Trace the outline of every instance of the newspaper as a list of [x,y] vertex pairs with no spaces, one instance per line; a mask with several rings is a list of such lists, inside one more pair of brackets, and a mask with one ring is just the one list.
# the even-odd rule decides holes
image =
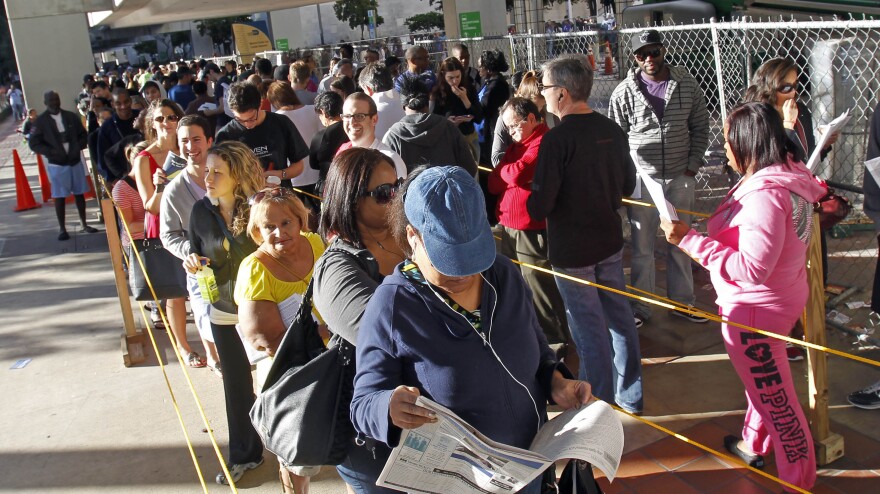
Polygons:
[[818,128],[820,136],[815,148],[806,165],[811,172],[821,159],[821,151],[827,146],[827,142],[832,135],[841,131],[844,127],[851,117],[849,108],[844,113],[839,116],[826,125],[819,125]]
[[557,460],[569,458],[590,462],[604,472],[609,480],[613,480],[619,466],[624,438],[622,423],[612,408],[604,402],[596,401],[578,410],[566,411],[544,425],[535,437],[529,451],[492,441],[446,408],[424,397],[419,397],[416,403],[435,412],[438,422],[403,431],[399,444],[392,452],[377,482],[379,486],[406,492],[448,494],[499,493],[512,494],[526,486]]
[[651,199],[657,208],[660,217],[668,221],[679,220],[674,206],[666,200],[663,190],[663,186],[659,183],[653,180],[640,164],[637,153],[631,150],[631,157],[636,168],[637,172],[642,184],[647,191]]

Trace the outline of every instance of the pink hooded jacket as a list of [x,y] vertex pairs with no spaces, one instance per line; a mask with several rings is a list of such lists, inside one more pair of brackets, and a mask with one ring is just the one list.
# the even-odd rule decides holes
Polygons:
[[742,305],[793,305],[802,309],[807,297],[806,253],[812,231],[818,230],[818,225],[812,225],[812,206],[826,191],[800,161],[766,167],[731,189],[722,203],[707,222],[708,236],[691,229],[678,245],[681,249],[709,270],[719,306]]

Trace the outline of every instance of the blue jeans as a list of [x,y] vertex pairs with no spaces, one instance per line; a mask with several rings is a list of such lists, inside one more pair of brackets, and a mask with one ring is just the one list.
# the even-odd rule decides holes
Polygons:
[[[565,304],[568,322],[580,360],[579,379],[590,381],[593,395],[609,403],[616,403],[629,412],[642,412],[643,404],[639,339],[631,307],[624,296],[556,276],[556,282]],[[574,268],[553,267],[554,271],[623,291],[625,290],[621,250],[594,265]]]
[[[660,222],[659,215],[656,208],[636,205],[628,205],[627,210],[631,228],[632,255],[631,260],[631,283],[635,288],[651,293],[655,293],[655,256],[654,249]],[[694,305],[695,299],[693,285],[693,276],[690,257],[676,246],[663,240],[666,248],[667,297],[684,305]],[[655,179],[663,188],[666,199],[677,208],[694,210],[696,177],[681,175],[671,179]],[[651,314],[651,306],[642,302],[633,300],[632,305],[634,313],[647,320]],[[680,220],[688,225],[691,221],[691,215],[678,213]],[[654,204],[644,187],[641,201]]]

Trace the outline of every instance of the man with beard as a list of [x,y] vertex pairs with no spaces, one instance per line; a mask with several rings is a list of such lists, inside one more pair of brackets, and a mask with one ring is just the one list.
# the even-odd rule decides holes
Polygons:
[[[668,65],[665,61],[666,49],[659,31],[647,30],[631,38],[631,45],[638,68],[632,70],[611,95],[608,115],[628,134],[630,150],[636,152],[640,166],[656,181],[662,185],[666,199],[678,209],[694,210],[696,176],[704,162],[704,155],[708,147],[708,115],[704,94],[694,77],[683,67]],[[631,227],[632,250],[631,282],[638,290],[655,293],[654,245],[659,225],[659,216],[657,208],[629,205],[627,209]],[[692,306],[695,301],[691,260],[683,251],[667,243],[667,296],[680,304]],[[635,301],[633,308],[637,328],[651,316],[650,305]],[[707,319],[702,316],[671,310],[670,315],[676,315],[694,323],[707,323]],[[679,219],[689,225],[690,215],[679,213]],[[642,200],[652,202],[648,194],[642,194]]]

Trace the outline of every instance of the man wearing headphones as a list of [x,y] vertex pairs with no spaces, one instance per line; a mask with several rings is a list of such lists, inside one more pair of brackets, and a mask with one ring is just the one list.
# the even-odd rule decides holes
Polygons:
[[[594,75],[583,55],[565,55],[544,63],[540,89],[546,101],[547,110],[560,118],[562,122],[545,134],[539,149],[538,160],[527,205],[529,216],[535,221],[546,220],[550,262],[554,271],[619,290],[625,291],[622,262],[623,232],[618,212],[623,196],[631,193],[635,185],[635,170],[629,155],[626,134],[611,120],[590,108],[588,103]],[[594,395],[631,413],[641,413],[643,406],[639,341],[631,307],[624,296],[556,276],[556,282],[565,305],[568,322],[580,359],[580,378],[592,383]]]

